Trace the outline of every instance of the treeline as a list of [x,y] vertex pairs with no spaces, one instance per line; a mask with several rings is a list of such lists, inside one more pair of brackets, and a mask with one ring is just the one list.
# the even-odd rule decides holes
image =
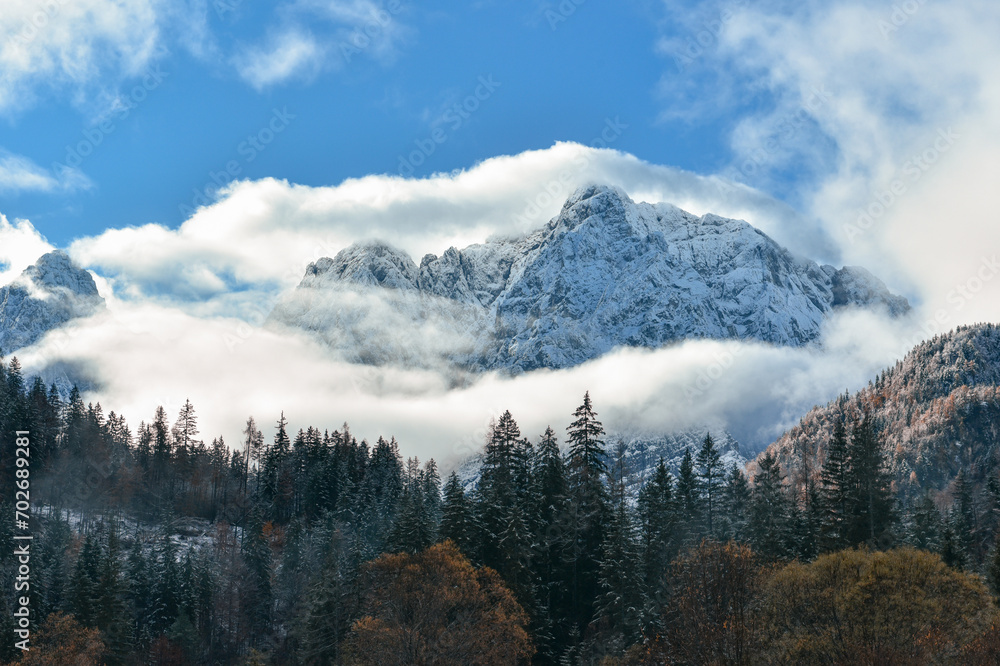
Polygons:
[[[283,414],[268,438],[250,418],[237,445],[200,440],[195,409],[186,402],[172,424],[161,407],[133,433],[123,417],[83,403],[76,389],[66,402],[36,379],[26,388],[16,360],[0,365],[0,426],[6,438],[18,429],[32,432],[32,497],[35,509],[31,606],[41,648],[21,663],[44,663],[45,653],[82,655],[107,664],[374,663],[594,664],[599,663],[821,663],[824,649],[871,657],[868,635],[843,616],[846,609],[822,606],[831,589],[873,590],[868,579],[842,579],[846,561],[856,574],[894,572],[891,586],[878,579],[893,613],[926,619],[919,657],[972,660],[991,651],[993,606],[980,578],[946,567],[937,556],[896,549],[879,560],[869,551],[909,545],[940,553],[951,566],[989,574],[1000,502],[964,504],[961,492],[945,514],[926,502],[910,507],[897,501],[878,425],[871,416],[838,424],[825,464],[802,485],[789,483],[774,458],[766,455],[745,471],[725,468],[710,435],[698,451],[687,451],[675,476],[662,462],[644,479],[634,480],[624,444],[610,447],[588,393],[561,436],[551,427],[532,442],[508,411],[490,428],[476,482],[466,487],[455,473],[442,482],[434,461],[404,460],[395,440],[358,441],[346,426],[332,432],[309,428],[290,434]],[[3,596],[9,610],[14,599],[10,521],[0,521]],[[919,599],[900,596],[917,570],[928,593]],[[0,449],[0,473],[12,480],[12,446]],[[16,659],[12,638],[0,647],[6,660]],[[900,640],[879,643],[881,649],[903,650]],[[911,619],[883,636],[911,629]],[[5,609],[3,634],[13,630]]]

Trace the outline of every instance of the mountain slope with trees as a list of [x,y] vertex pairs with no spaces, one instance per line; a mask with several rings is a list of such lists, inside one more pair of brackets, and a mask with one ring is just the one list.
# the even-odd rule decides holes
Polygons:
[[[675,473],[661,459],[632,496],[627,446],[609,440],[589,393],[574,412],[536,436],[523,433],[510,411],[499,415],[485,439],[476,485],[466,488],[454,472],[443,479],[435,462],[405,458],[396,440],[358,441],[346,425],[333,431],[309,427],[292,433],[282,412],[266,434],[251,416],[235,445],[201,439],[196,408],[188,401],[173,420],[161,409],[135,427],[74,391],[66,402],[36,379],[25,380],[14,358],[0,365],[0,432],[31,431],[32,607],[40,645],[67,660],[78,656],[110,664],[383,663],[459,663],[534,664],[822,663],[822,654],[953,663],[994,663],[1000,653],[1000,621],[994,600],[1000,592],[1000,550],[996,546],[1000,500],[994,470],[981,482],[973,468],[961,469],[943,492],[913,499],[893,472],[892,431],[875,405],[845,397],[853,407],[833,415],[826,456],[812,457],[808,474],[768,450],[748,471],[725,467],[722,449],[710,434],[685,449]],[[926,344],[929,373],[903,363],[899,382],[935,405],[935,393],[918,393],[928,374],[951,394],[971,379],[994,377],[971,357],[970,376],[950,372],[962,350],[991,350],[996,331],[980,326]],[[0,528],[0,630],[10,637],[14,566],[11,524]],[[10,445],[0,447],[0,479],[11,489],[17,469]],[[18,658],[6,639],[0,659]],[[910,646],[904,636],[913,630],[925,638]],[[882,622],[879,637],[866,630]],[[39,663],[34,652],[21,663]]]

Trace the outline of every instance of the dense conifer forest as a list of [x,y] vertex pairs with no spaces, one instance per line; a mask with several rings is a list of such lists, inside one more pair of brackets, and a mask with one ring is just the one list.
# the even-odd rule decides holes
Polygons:
[[[358,441],[349,428],[289,430],[284,413],[266,425],[248,417],[240,441],[204,440],[190,401],[174,416],[160,409],[132,429],[123,416],[83,401],[75,388],[64,403],[56,389],[23,377],[16,358],[0,365],[0,471],[6,489],[18,479],[12,439],[16,430],[31,432],[31,652],[14,648],[15,563],[12,520],[0,521],[1,660],[26,664],[515,664],[996,663],[1000,642],[995,598],[1000,589],[1000,483],[972,483],[959,471],[948,504],[900,491],[888,461],[883,423],[859,401],[834,421],[821,467],[795,481],[769,452],[745,470],[725,468],[710,435],[672,471],[663,462],[636,484],[622,444],[607,436],[588,393],[571,415],[553,415],[554,425],[539,434],[523,433],[509,411],[499,416],[486,439],[476,483],[465,484],[454,472],[443,477],[434,461],[404,456],[405,447],[394,440]],[[3,498],[3,515],[14,516],[11,490]]]

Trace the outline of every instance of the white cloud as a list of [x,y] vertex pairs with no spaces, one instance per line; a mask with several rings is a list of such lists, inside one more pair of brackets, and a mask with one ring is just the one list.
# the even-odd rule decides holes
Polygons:
[[829,242],[789,208],[752,189],[666,167],[651,165],[626,153],[562,142],[548,149],[489,159],[467,170],[418,180],[386,175],[372,175],[328,187],[305,187],[271,179],[233,183],[215,204],[200,209],[176,231],[157,225],[112,230],[73,242],[69,252],[78,262],[114,276],[119,286],[136,294],[159,295],[175,300],[192,301],[223,297],[236,285],[270,295],[299,283],[306,265],[323,256],[332,256],[352,242],[373,238],[388,240],[410,253],[417,262],[426,253],[440,254],[450,246],[463,247],[496,234],[519,234],[539,227],[557,214],[567,196],[578,187],[595,182],[621,186],[636,200],[672,202],[699,215],[708,212],[744,218],[793,249],[819,259],[829,258]]
[[[1000,148],[1000,83],[993,64],[1000,58],[1000,5],[984,0],[956,4],[919,2],[876,5],[860,0],[812,1],[790,5],[786,2],[732,3],[732,12],[710,35],[685,72],[665,74],[665,81],[682,87],[686,77],[716,71],[742,93],[766,100],[752,111],[741,110],[731,87],[716,97],[702,90],[710,102],[740,118],[731,136],[734,162],[725,173],[785,197],[808,217],[819,220],[840,247],[845,262],[867,266],[893,286],[923,301],[928,322],[940,315],[946,326],[1000,318],[1000,282],[990,267],[993,256],[1000,253],[1000,228],[995,222],[1000,196],[995,184]],[[786,193],[780,181],[790,172],[803,174]],[[665,53],[677,53],[673,41]]]
[[258,91],[297,78],[309,78],[324,70],[336,70],[365,55],[385,63],[395,60],[399,45],[412,31],[400,21],[401,3],[393,2],[384,4],[369,0],[295,0],[278,6],[275,11],[276,28],[259,44],[243,46],[231,60],[240,76]]
[[4,215],[0,213],[0,272],[0,286],[7,284],[18,276],[40,256],[54,249],[36,229],[26,220],[16,219],[12,225]]
[[512,379],[488,374],[456,389],[445,375],[432,371],[356,365],[343,362],[309,337],[260,329],[235,319],[195,317],[160,305],[111,302],[108,312],[72,324],[17,354],[29,373],[56,358],[88,375],[100,388],[84,397],[127,416],[133,428],[162,404],[173,417],[187,398],[199,409],[202,437],[222,436],[234,445],[248,414],[270,426],[283,409],[294,430],[307,425],[333,429],[347,420],[358,437],[397,436],[405,454],[453,462],[481,449],[488,421],[510,408],[526,436],[536,437],[550,424],[560,433],[588,389],[608,430],[655,433],[710,424],[730,428],[743,442],[767,443],[815,403],[824,402],[847,387],[858,387],[895,357],[893,345],[872,346],[869,337],[898,340],[903,327],[868,313],[845,312],[830,321],[823,350],[783,348],[729,341],[689,341],[660,350],[622,349],[570,370],[532,372]]
[[313,36],[295,29],[285,31],[270,40],[266,47],[249,47],[234,57],[234,63],[241,77],[259,91],[274,84],[283,82],[294,77],[306,77],[315,73],[319,68],[322,60],[325,56],[325,49],[318,44]]
[[0,192],[14,192],[39,191],[44,192],[67,191],[90,188],[93,184],[84,174],[77,169],[65,167],[55,174],[41,167],[28,158],[20,155],[14,154],[0,148]]
[[86,106],[92,97],[117,85],[121,80],[138,75],[157,57],[160,44],[159,0],[51,0],[41,3],[30,0],[5,0],[0,6],[0,112],[20,111],[31,106],[37,97],[47,89],[58,94],[68,90],[74,103]]

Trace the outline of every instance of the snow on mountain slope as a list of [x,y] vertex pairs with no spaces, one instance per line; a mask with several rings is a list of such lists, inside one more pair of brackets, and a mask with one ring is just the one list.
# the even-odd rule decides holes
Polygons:
[[47,332],[64,324],[73,318],[89,316],[105,308],[104,299],[100,296],[93,278],[87,271],[75,266],[64,252],[54,251],[42,256],[9,285],[0,288],[0,349],[5,355],[35,342]]
[[794,256],[748,223],[707,214],[699,218],[669,204],[635,203],[619,188],[592,186],[573,193],[559,215],[542,228],[518,239],[495,239],[460,250],[451,247],[442,256],[426,255],[418,267],[408,255],[384,243],[358,244],[310,265],[299,288],[282,297],[271,316],[270,323],[301,328],[316,333],[348,358],[369,363],[394,363],[422,367],[444,363],[471,371],[498,370],[510,373],[575,366],[620,346],[658,347],[685,338],[748,338],[785,346],[800,346],[817,339],[823,321],[834,307],[879,307],[896,316],[910,310],[906,299],[889,293],[884,284],[863,268],[825,266]]

